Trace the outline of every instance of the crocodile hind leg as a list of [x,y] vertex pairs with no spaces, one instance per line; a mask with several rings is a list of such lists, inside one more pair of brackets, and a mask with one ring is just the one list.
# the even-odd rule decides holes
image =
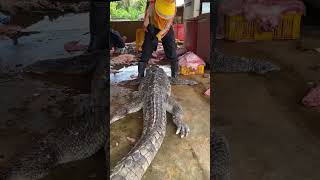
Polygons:
[[192,80],[186,79],[175,78],[169,77],[171,84],[176,85],[194,85],[198,84],[197,82]]
[[128,104],[127,104],[123,107],[116,111],[112,116],[111,121],[110,119],[110,124],[111,124],[121,119],[127,115],[128,114],[136,112],[142,109],[142,104],[143,106],[142,99],[138,93],[133,93],[134,99]]
[[38,61],[33,64],[27,66],[23,68],[23,71],[27,73],[39,74],[54,73],[64,74],[77,75],[84,75],[89,74],[95,70],[96,64],[97,55],[92,53],[93,54],[83,54],[79,56],[74,57],[70,57],[58,59],[51,59]]
[[175,97],[170,96],[169,98],[168,96],[167,111],[170,112],[172,115],[173,121],[177,128],[176,134],[180,134],[181,139],[182,138],[188,136],[190,129],[186,123],[182,120],[182,108],[180,104],[173,98]]
[[117,83],[120,85],[136,86],[138,86],[140,83],[141,79],[130,79],[132,80],[127,80]]

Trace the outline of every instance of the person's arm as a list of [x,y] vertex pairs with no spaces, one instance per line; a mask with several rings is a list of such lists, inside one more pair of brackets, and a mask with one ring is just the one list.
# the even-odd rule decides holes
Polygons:
[[147,33],[147,28],[149,24],[149,18],[151,13],[152,13],[154,6],[154,0],[150,0],[149,3],[149,5],[147,5],[144,18],[144,29]]

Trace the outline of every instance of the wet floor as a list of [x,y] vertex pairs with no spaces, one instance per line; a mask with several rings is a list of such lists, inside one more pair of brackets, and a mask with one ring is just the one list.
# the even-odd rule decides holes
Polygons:
[[[182,139],[175,134],[176,129],[171,120],[171,116],[168,115],[167,133],[163,143],[155,158],[142,179],[168,180],[166,179],[178,180],[209,179],[210,171],[210,144],[210,107],[209,98],[204,96],[203,93],[209,86],[209,79],[198,75],[196,76],[187,76],[183,78],[194,79],[200,83],[194,87],[188,86],[173,86],[172,89],[175,99],[182,105],[184,112],[184,119],[190,127],[191,131],[190,135],[186,138]],[[111,137],[110,142],[111,152],[111,167],[114,167],[116,162],[120,160],[134,145],[129,142],[127,138],[131,138],[138,140],[141,134],[143,125],[142,114],[140,111],[129,115],[123,119],[111,125]],[[123,105],[131,101],[130,93],[136,89],[129,89],[113,84],[111,87],[111,114]],[[111,81],[115,82],[130,79],[137,74],[137,66],[132,66],[121,69],[121,73],[111,76]],[[170,73],[170,66],[159,66],[166,70],[168,76]]]
[[[87,79],[65,82],[66,78],[62,76],[48,77],[38,77],[22,74],[14,77],[0,76],[0,91],[2,95],[0,98],[1,105],[0,112],[0,168],[6,166],[6,162],[17,154],[22,153],[37,139],[46,135],[48,131],[70,124],[73,120],[72,116],[77,103],[74,99],[83,92],[90,83]],[[52,20],[46,18],[34,24],[27,25],[25,31],[39,31],[39,33],[28,36],[21,37],[17,46],[13,45],[11,40],[0,40],[0,71],[2,68],[13,69],[28,65],[40,60],[62,58],[79,55],[81,52],[70,54],[64,50],[64,43],[69,41],[80,40],[85,44],[88,44],[89,36],[84,34],[89,31],[88,20],[88,14],[68,14]],[[104,153],[100,152],[84,160],[69,163],[59,166],[50,172],[43,180],[55,180],[59,179],[82,180],[92,179],[101,180],[105,179],[106,170]],[[72,79],[71,76],[66,79]],[[78,76],[73,79],[79,79]],[[82,84],[82,88],[78,87]]]
[[4,40],[0,40],[0,66],[4,66],[9,68],[13,68],[17,65],[29,65],[35,62],[40,60],[61,58],[74,56],[79,54],[82,52],[73,53],[69,53],[64,50],[64,44],[67,42],[80,40],[83,44],[88,44],[89,40],[89,35],[85,33],[89,32],[88,21],[89,23],[89,18],[87,13],[80,14],[67,14],[63,16],[53,20],[46,18],[25,28],[24,31],[38,31],[39,33],[26,36],[19,38],[18,45],[14,46],[11,39]]
[[[123,67],[119,69],[118,69],[116,73],[111,73],[110,76],[110,81],[112,84],[116,84],[123,81],[135,79],[138,75],[138,66],[136,65],[131,65],[129,66]],[[161,68],[164,69],[164,70],[168,76],[171,76],[171,70],[169,65],[160,65]]]

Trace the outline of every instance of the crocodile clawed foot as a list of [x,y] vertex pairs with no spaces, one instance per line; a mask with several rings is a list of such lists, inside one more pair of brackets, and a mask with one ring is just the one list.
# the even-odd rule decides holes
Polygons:
[[278,66],[268,61],[262,60],[264,61],[259,61],[254,64],[253,70],[255,73],[263,75],[264,74],[271,72],[276,72],[281,70],[282,69]]
[[139,79],[126,80],[118,83],[118,85],[122,85],[135,86],[139,85],[142,80],[143,79],[141,79],[137,78]]
[[178,124],[177,125],[177,129],[176,134],[180,134],[181,139],[182,138],[187,137],[190,131],[190,129],[186,123],[182,122]]
[[171,84],[176,85],[194,85],[199,84],[195,81],[187,79],[173,78],[170,77],[170,80]]

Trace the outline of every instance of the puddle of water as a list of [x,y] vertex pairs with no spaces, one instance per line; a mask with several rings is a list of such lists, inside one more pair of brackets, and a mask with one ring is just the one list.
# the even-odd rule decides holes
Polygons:
[[64,50],[64,43],[71,41],[80,40],[84,44],[89,44],[89,34],[83,35],[89,31],[89,17],[88,13],[83,13],[81,14],[68,14],[53,20],[46,18],[26,28],[25,31],[38,31],[41,33],[26,36],[19,38],[19,42],[17,46],[14,46],[11,40],[0,40],[0,63],[7,65],[5,66],[13,67],[18,64],[27,65],[31,64],[39,60],[61,58],[75,56],[81,54],[82,52],[73,53],[69,53]]
[[[138,67],[137,65],[133,65],[133,66],[124,67],[118,70],[120,72],[116,73],[111,73],[110,76],[110,81],[113,85],[114,84],[127,80],[130,80],[135,79],[138,75]],[[165,71],[168,76],[171,76],[171,69],[169,65],[161,65],[160,67]]]
[[87,33],[89,31],[88,27],[89,21],[89,14],[87,13],[81,13],[77,14],[68,14],[61,16],[56,19],[52,20],[47,16],[42,20],[26,28],[27,31],[42,31],[40,32],[51,31],[70,30],[76,30],[83,29],[87,30]]

